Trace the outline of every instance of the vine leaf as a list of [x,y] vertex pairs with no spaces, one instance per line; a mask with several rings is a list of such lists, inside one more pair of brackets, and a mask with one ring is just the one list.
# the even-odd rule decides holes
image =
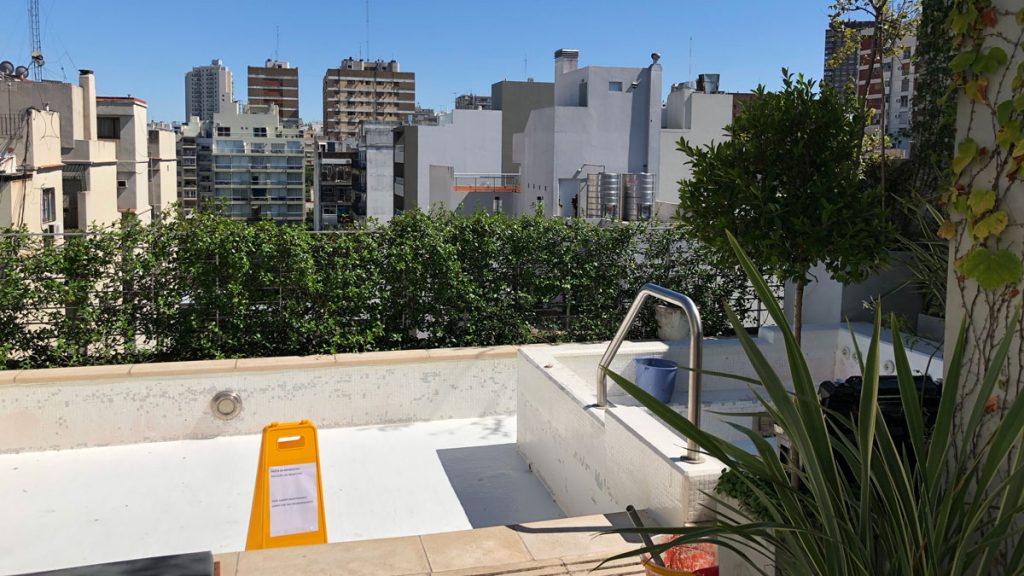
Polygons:
[[952,162],[952,168],[955,174],[959,175],[976,156],[978,149],[977,143],[971,138],[967,138],[958,145],[957,153]]
[[999,147],[1007,149],[1016,141],[1020,138],[1021,130],[1018,122],[1014,121],[1008,123],[996,133],[996,142]]
[[1019,281],[1024,270],[1018,255],[1006,249],[992,251],[986,248],[978,247],[966,256],[964,261],[963,270],[966,276],[976,279],[984,289],[993,289]]
[[1011,115],[1014,112],[1015,100],[1007,100],[1002,102],[997,106],[996,113],[997,119],[1000,126],[1005,126],[1010,120]]
[[979,215],[990,210],[994,207],[996,200],[996,192],[987,189],[979,188],[972,191],[967,201],[968,206],[973,214]]
[[990,236],[998,236],[1008,226],[1008,217],[1005,211],[1000,210],[991,213],[987,215],[974,224],[972,232],[975,237],[979,240],[983,240]]
[[994,251],[983,247],[976,247],[958,261],[956,266],[959,271],[969,278],[975,279],[982,288],[990,290],[999,288],[1005,285],[1017,282],[1024,271],[1020,258],[1010,250],[1004,249]]
[[939,238],[947,240],[952,239],[956,231],[956,227],[954,223],[948,220],[944,220],[937,231],[937,235]]
[[955,56],[950,62],[950,70],[954,72],[963,72],[974,62],[978,55],[977,51],[971,51],[963,52]]
[[987,103],[987,90],[988,82],[986,78],[982,77],[970,81],[965,85],[964,89],[967,96],[980,103]]

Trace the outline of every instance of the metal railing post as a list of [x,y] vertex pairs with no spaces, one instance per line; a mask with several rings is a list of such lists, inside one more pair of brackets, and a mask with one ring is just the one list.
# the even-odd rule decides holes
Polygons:
[[[608,367],[620,347],[647,297],[654,297],[663,301],[677,305],[682,308],[688,320],[690,336],[689,355],[688,420],[696,426],[700,426],[701,395],[702,342],[703,338],[702,324],[699,312],[693,301],[685,295],[648,282],[643,286],[631,305],[623,321],[608,346],[599,363],[599,370],[597,378],[596,403],[598,407],[607,407],[607,375],[603,369]],[[688,437],[686,459],[695,462],[702,460],[695,440]]]

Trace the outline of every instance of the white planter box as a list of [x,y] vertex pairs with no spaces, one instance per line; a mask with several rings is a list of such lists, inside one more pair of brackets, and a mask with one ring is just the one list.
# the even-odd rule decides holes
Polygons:
[[[738,554],[732,550],[720,546],[718,555],[719,563],[719,573],[724,576],[759,576],[759,572],[749,564]],[[773,574],[775,570],[774,556],[767,556],[756,550],[741,543],[739,545],[747,556],[756,563],[758,568],[769,574]],[[718,495],[720,499],[734,507],[739,508],[739,502],[730,497]]]

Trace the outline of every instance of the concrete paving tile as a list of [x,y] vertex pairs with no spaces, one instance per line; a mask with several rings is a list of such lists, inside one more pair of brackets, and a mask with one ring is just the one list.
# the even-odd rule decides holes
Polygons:
[[505,527],[490,528],[426,535],[421,537],[432,570],[438,572],[525,562],[533,559],[517,533]]
[[264,576],[288,574],[301,574],[305,576],[408,576],[429,573],[429,566],[418,537],[404,537],[375,540],[349,542],[311,546],[301,546],[244,552],[239,555],[237,576]]
[[639,542],[635,543],[629,541],[620,534],[600,534],[607,529],[631,526],[623,514],[576,517],[529,523],[512,527],[518,534],[533,557],[539,559],[574,557],[597,554],[604,554],[610,556],[639,547]]
[[564,576],[566,572],[563,563],[559,560],[547,560],[522,562],[494,566],[478,567],[439,572],[433,572],[431,576],[556,576]]
[[219,563],[219,565],[215,571],[215,576],[236,576],[239,553],[234,553],[217,554],[213,556],[215,563]]

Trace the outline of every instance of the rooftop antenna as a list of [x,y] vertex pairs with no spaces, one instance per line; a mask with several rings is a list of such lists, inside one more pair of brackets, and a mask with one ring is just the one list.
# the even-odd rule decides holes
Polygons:
[[275,26],[275,45],[274,58],[275,62],[279,60],[279,26]]
[[692,70],[693,48],[693,44],[692,40],[694,39],[690,35],[689,42],[689,52],[688,71],[687,78],[692,79]]
[[39,4],[38,0],[28,0],[29,21],[31,29],[31,64],[33,79],[36,81],[42,81],[42,68],[45,63],[41,50],[41,41],[39,15]]
[[365,5],[365,15],[366,37],[366,42],[367,50],[366,59],[369,60],[371,59],[370,52],[370,0],[366,0]]
[[523,63],[524,73],[524,77],[528,77],[528,73],[527,69],[528,61],[527,54],[524,53]]

